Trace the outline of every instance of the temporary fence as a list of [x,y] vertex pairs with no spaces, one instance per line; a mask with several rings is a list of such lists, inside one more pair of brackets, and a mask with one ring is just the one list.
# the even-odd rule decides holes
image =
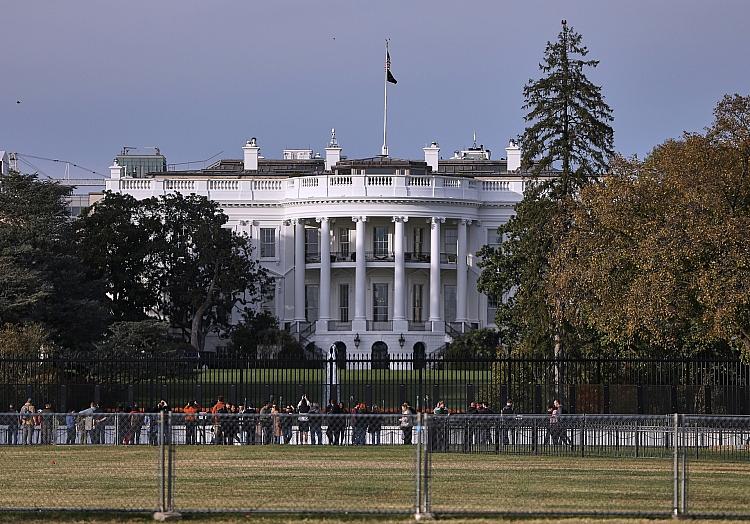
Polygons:
[[0,413],[1,511],[151,511],[273,513],[370,513],[430,515],[552,515],[715,516],[750,518],[747,489],[750,478],[750,417],[685,415],[641,416],[613,415],[503,415],[363,414],[283,413],[277,410],[239,414],[209,413],[204,415],[167,412],[111,414],[90,410],[77,413]]
[[444,400],[453,411],[464,411],[471,402],[483,401],[498,409],[510,398],[519,410],[529,413],[544,413],[548,402],[555,398],[562,399],[569,413],[594,413],[661,414],[679,412],[710,414],[750,414],[750,365],[736,360],[579,359],[572,358],[552,359],[501,358],[453,360],[435,356],[390,355],[385,359],[373,359],[369,356],[300,360],[206,357],[199,359],[168,359],[150,358],[121,360],[94,358],[0,359],[0,407],[17,406],[28,398],[50,403],[55,410],[81,409],[92,401],[109,408],[134,406],[149,409],[163,398],[176,408],[192,400],[206,406],[222,394],[232,403],[260,406],[270,399],[280,404],[298,400],[304,393],[323,404],[334,398],[349,404],[363,402],[395,413],[404,401],[420,409],[433,406],[437,400]]

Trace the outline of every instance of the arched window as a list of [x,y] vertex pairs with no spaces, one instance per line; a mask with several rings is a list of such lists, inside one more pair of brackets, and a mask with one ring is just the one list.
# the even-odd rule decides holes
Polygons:
[[372,363],[371,365],[372,369],[389,369],[389,362],[388,347],[386,343],[382,341],[377,341],[372,346]]
[[413,365],[414,369],[425,369],[426,351],[425,344],[422,342],[416,342],[413,346],[413,357],[414,363]]
[[334,343],[335,347],[336,347],[335,354],[336,365],[338,369],[346,369],[347,363],[347,348],[344,342],[338,341]]

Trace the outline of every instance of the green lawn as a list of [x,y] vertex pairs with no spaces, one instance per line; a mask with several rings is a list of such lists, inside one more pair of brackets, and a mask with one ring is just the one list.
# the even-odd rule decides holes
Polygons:
[[[289,446],[243,447],[180,447],[176,447],[174,496],[176,508],[184,512],[234,510],[287,510],[295,512],[335,511],[412,512],[415,498],[415,447],[311,447]],[[672,502],[672,462],[668,459],[594,458],[451,453],[433,455],[430,483],[431,506],[436,513],[497,511],[508,512],[570,511],[593,512],[609,510],[669,514]],[[154,510],[158,503],[158,456],[156,447],[64,447],[0,447],[0,509],[27,507],[55,508]],[[707,460],[690,463],[690,507],[699,512],[749,512],[750,472],[746,461]]]

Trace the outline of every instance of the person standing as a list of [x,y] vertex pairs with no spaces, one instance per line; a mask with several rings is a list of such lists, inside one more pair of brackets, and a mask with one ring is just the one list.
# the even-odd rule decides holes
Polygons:
[[404,445],[412,445],[413,419],[415,412],[413,408],[405,401],[402,405],[402,415],[400,419],[400,428],[402,432],[403,440]]
[[323,445],[322,436],[323,435],[322,428],[322,417],[320,413],[320,408],[319,404],[315,402],[311,404],[309,415],[309,419],[311,436],[311,445]]
[[219,445],[223,444],[225,437],[223,433],[224,427],[226,423],[225,419],[228,413],[228,410],[223,396],[218,396],[217,401],[211,409],[211,412],[213,416],[214,438],[214,444]]
[[554,407],[557,412],[558,422],[558,426],[557,431],[558,433],[559,443],[563,445],[573,445],[568,435],[567,429],[565,423],[563,419],[564,409],[562,403],[556,398],[553,403]]
[[367,420],[367,431],[370,435],[370,441],[371,445],[380,445],[381,440],[382,420],[381,411],[378,405],[372,405],[371,414]]
[[183,408],[185,431],[185,443],[189,445],[194,445],[196,442],[196,416],[199,411],[198,403],[194,400],[187,403],[187,405]]
[[444,401],[440,400],[436,405],[433,411],[433,415],[437,415],[432,419],[432,425],[435,431],[431,433],[432,438],[431,448],[437,451],[446,451],[448,447],[447,436],[447,416],[449,413]]
[[13,403],[9,405],[7,419],[6,440],[6,444],[11,445],[18,445],[19,420],[19,416],[18,411],[15,407]]
[[20,409],[20,420],[22,428],[22,445],[33,445],[33,439],[35,420],[35,408],[32,402],[31,398],[29,398]]
[[[502,442],[504,446],[510,445],[510,441],[509,434],[515,422],[515,411],[512,400],[508,399],[505,405],[501,410],[502,436]],[[513,442],[515,446],[515,431],[512,432]]]
[[71,410],[65,417],[66,433],[66,444],[69,445],[75,444],[76,439],[77,419],[75,410]]
[[303,445],[308,443],[310,428],[310,418],[309,414],[311,409],[307,399],[306,395],[303,395],[297,406],[298,420],[297,418],[298,426],[298,443]]
[[241,413],[243,420],[242,426],[244,434],[244,445],[256,445],[256,432],[258,422],[257,411],[252,405],[247,405]]
[[50,445],[54,443],[54,429],[55,421],[52,408],[50,403],[45,403],[44,408],[39,412],[40,430],[40,440],[42,445]]
[[272,410],[272,406],[271,402],[266,402],[260,410],[259,415],[261,430],[261,439],[262,445],[268,445],[272,443],[273,437],[273,420],[271,414]]

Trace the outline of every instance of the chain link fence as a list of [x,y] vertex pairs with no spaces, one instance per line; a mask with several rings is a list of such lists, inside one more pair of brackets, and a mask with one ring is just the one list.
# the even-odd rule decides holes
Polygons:
[[750,479],[750,416],[494,415],[362,414],[287,413],[277,409],[248,413],[102,413],[93,408],[82,412],[54,413],[31,411],[0,414],[1,511],[103,511],[128,512],[178,511],[188,513],[235,512],[433,514],[440,515],[542,515],[723,516],[750,519],[747,491]]

